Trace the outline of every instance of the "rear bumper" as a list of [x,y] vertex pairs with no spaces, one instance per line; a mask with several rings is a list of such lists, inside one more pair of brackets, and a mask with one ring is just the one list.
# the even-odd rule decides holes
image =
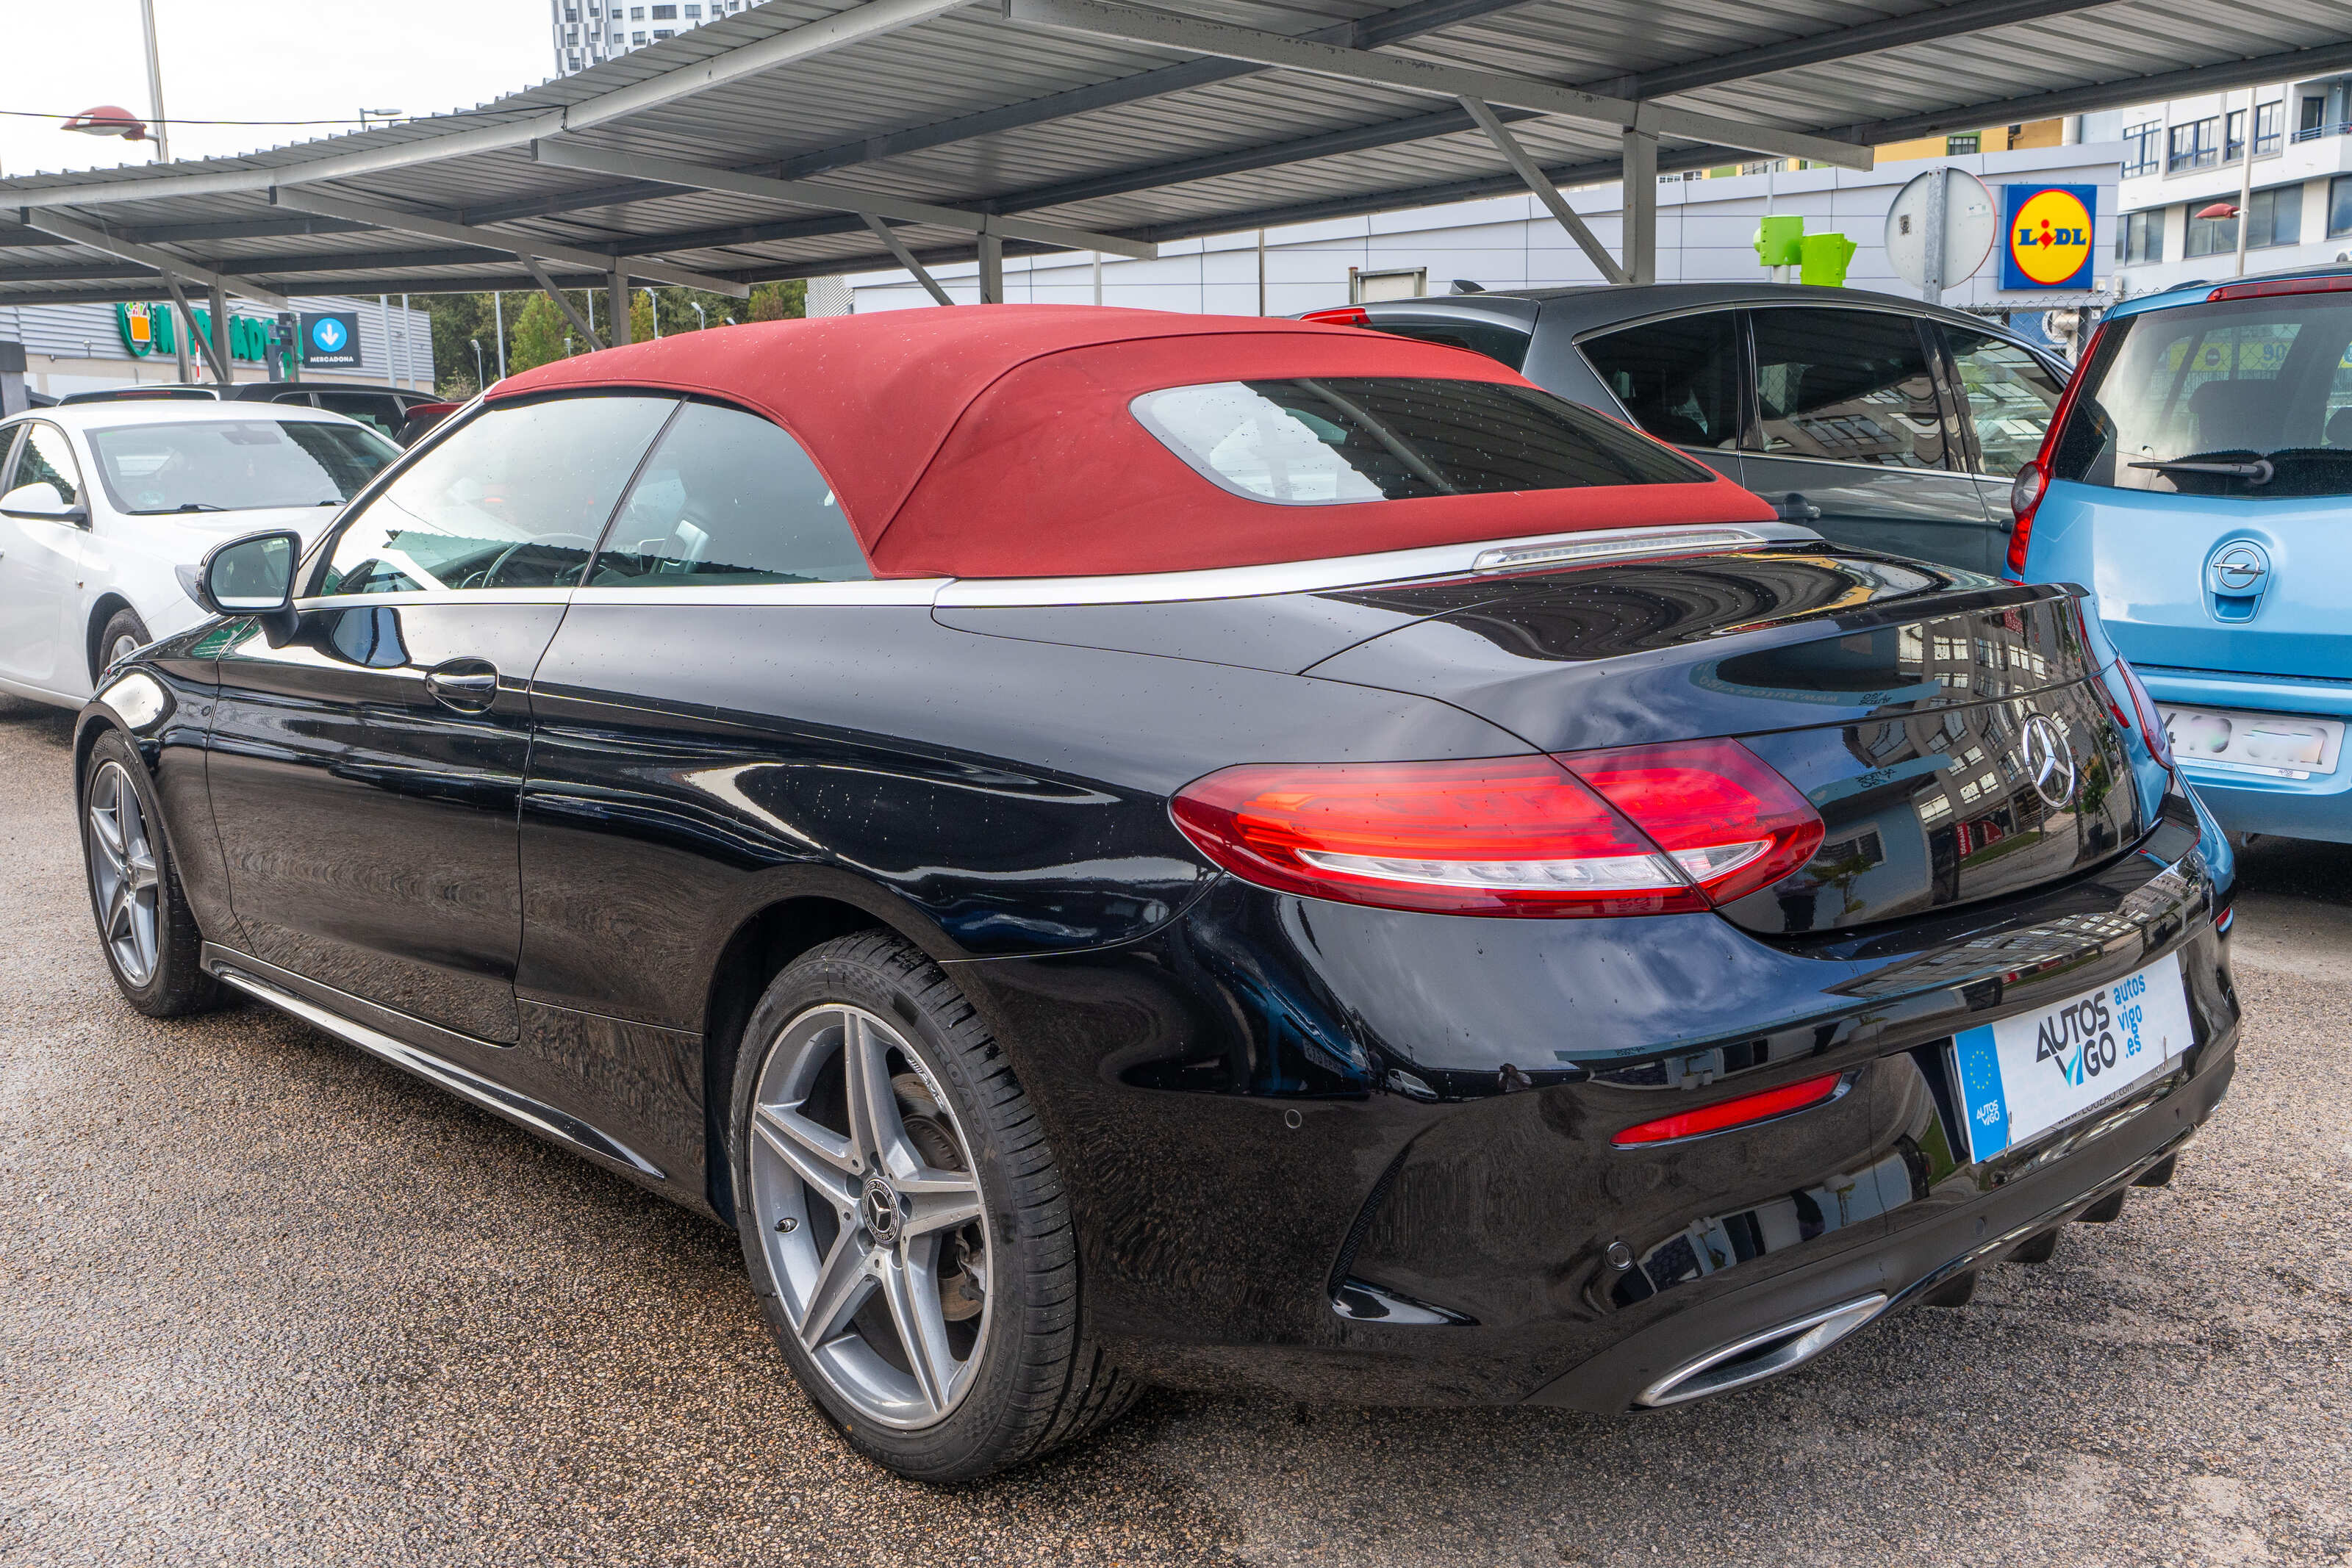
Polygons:
[[[2180,758],[2180,772],[2222,827],[2229,831],[2337,841],[2352,841],[2352,747],[2347,747],[2335,772],[2298,780],[2201,765],[2188,758]],[[2334,718],[2352,725],[2352,682],[2297,680],[2275,676],[2244,675],[2150,665],[2134,666],[2158,703]]]
[[1881,1242],[1697,1304],[1627,1338],[1534,1393],[1527,1403],[1606,1413],[1626,1410],[1648,1389],[1724,1347],[1851,1302],[1884,1297],[1878,1318],[1902,1310],[1958,1276],[2001,1260],[2027,1239],[2075,1216],[2187,1144],[2223,1096],[2235,1069],[2235,1027],[2198,1051],[2189,1069],[2110,1119],[2095,1137],[2075,1132],[2074,1145],[1975,1198],[1898,1229]]

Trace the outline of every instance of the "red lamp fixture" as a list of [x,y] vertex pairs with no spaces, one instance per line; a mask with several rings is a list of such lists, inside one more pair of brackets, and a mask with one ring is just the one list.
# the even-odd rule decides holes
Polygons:
[[2199,219],[2221,220],[2235,218],[2239,214],[2239,207],[2234,204],[2224,200],[2211,204],[2197,211],[2193,215]]
[[114,105],[100,105],[84,110],[64,121],[61,129],[72,132],[95,136],[117,137],[125,141],[139,141],[147,140],[150,132],[144,122],[123,108]]

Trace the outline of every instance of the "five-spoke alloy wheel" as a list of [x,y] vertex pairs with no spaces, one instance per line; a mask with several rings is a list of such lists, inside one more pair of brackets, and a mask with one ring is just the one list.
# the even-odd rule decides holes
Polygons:
[[969,1141],[919,1054],[893,1024],[856,1006],[832,1004],[810,1008],[786,1023],[754,1090],[751,1200],[779,1301],[803,1348],[846,1403],[869,1420],[898,1427],[927,1427],[946,1416],[970,1389],[987,1340],[992,1247]]
[[132,986],[142,987],[153,979],[159,957],[161,873],[143,807],[122,764],[110,760],[98,767],[89,789],[86,809],[90,881],[103,938],[118,972]]
[[1084,1436],[1123,1412],[1139,1389],[1090,1336],[1072,1218],[1039,1114],[971,999],[938,963],[898,934],[870,929],[821,942],[783,966],[749,1012],[737,1053],[730,1121],[735,1218],[753,1286],[781,1351],[816,1407],[861,1452],[903,1475],[929,1481],[967,1480]]

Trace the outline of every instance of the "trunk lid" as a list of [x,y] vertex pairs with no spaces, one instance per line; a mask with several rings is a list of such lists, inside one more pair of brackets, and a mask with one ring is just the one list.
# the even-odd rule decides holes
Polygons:
[[[1758,934],[1795,935],[1864,925],[2021,892],[2095,867],[2137,841],[2151,817],[2133,772],[2133,744],[2113,713],[2069,594],[2053,588],[1904,591],[1919,570],[1853,556],[1793,553],[1596,569],[1520,580],[1477,604],[1425,616],[1314,665],[1311,674],[1439,696],[1555,753],[1719,735],[1737,736],[1806,795],[1825,823],[1824,842],[1805,868],[1724,908],[1726,918]],[[1420,591],[1385,591],[1400,609]]]

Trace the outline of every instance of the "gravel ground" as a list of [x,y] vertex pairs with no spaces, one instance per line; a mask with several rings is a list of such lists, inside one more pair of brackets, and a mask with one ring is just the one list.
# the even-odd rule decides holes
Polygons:
[[1098,1442],[1004,1479],[945,1493],[898,1482],[832,1441],[764,1339],[732,1238],[325,1037],[258,1009],[158,1024],[120,1003],[98,955],[73,847],[65,716],[0,706],[0,1563],[1038,1564],[2246,1563],[2352,1562],[2352,1433],[2347,1424],[2352,1264],[2341,1205],[2352,1185],[2352,1093],[2338,1010],[2352,974],[2352,849],[2269,843],[2250,852],[2237,963],[2249,1018],[2234,1092],[2170,1189],[2135,1192],[2119,1223],[2071,1228],[2052,1264],[1992,1268],[1970,1307],[1894,1319],[1793,1378],[1701,1406],[1631,1419],[1520,1411],[1369,1411],[1157,1395]]

